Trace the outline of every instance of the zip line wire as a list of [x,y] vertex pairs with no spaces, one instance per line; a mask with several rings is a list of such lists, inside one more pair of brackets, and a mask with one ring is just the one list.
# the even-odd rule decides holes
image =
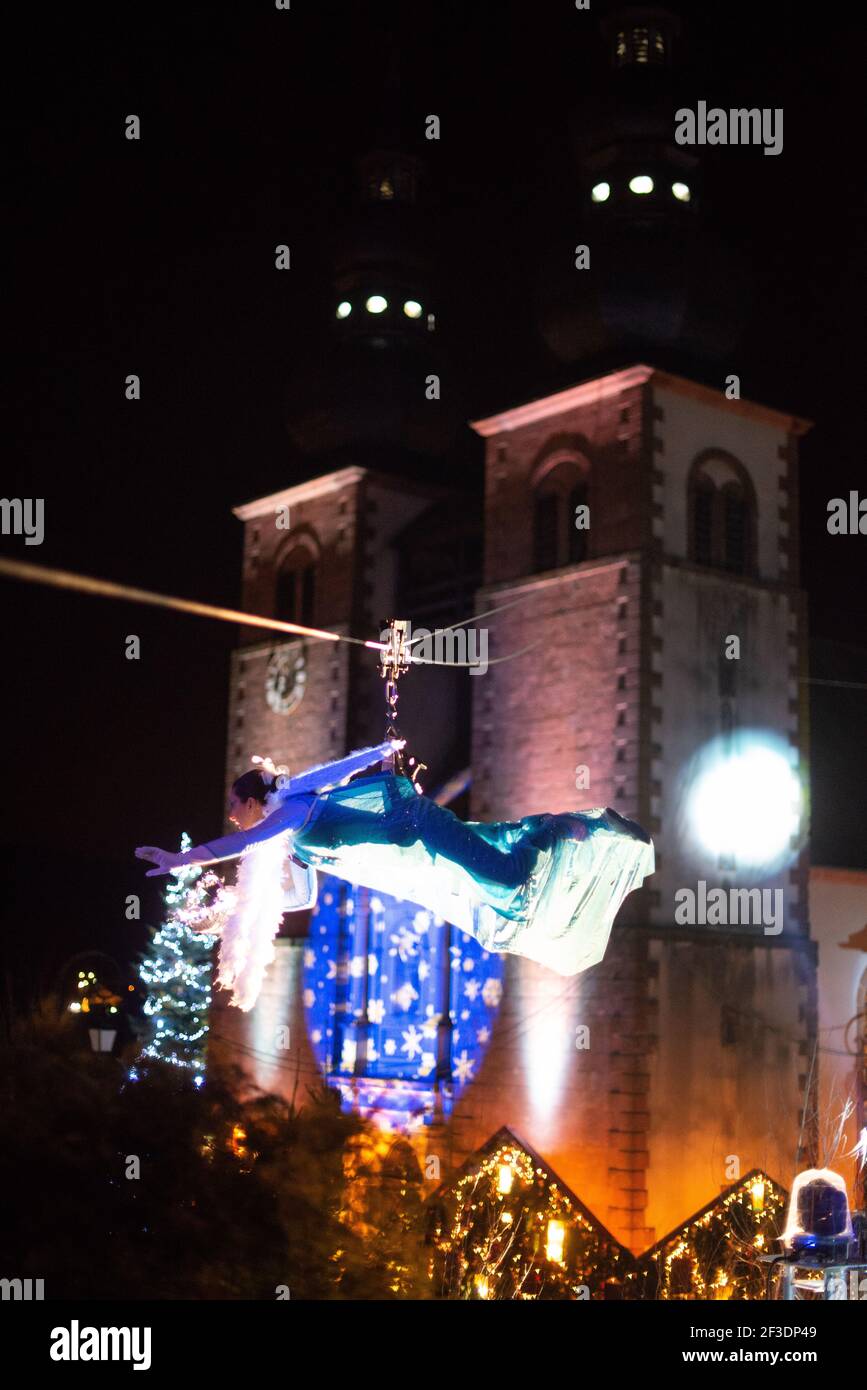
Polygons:
[[[99,596],[118,599],[248,626],[326,641],[350,643],[378,652],[385,650],[387,644],[378,641],[362,639],[273,618],[180,598],[73,572],[0,557],[0,573],[22,581]],[[432,634],[435,638],[460,629],[480,620],[507,610],[527,600],[519,598],[443,628],[439,628]],[[409,652],[410,664],[454,667],[479,668],[481,661],[453,661],[419,656]],[[867,682],[845,681],[801,676],[799,683],[851,689],[867,689]],[[486,658],[484,665],[489,666],[515,659],[540,646],[542,639],[503,657]],[[409,637],[406,644],[409,648],[430,638],[417,636]]]
[[[326,641],[350,643],[377,652],[386,651],[388,644],[379,641],[362,639],[300,624],[159,593],[65,570],[46,567],[0,556],[0,574],[26,582],[109,598],[118,599],[248,626]],[[409,654],[411,664],[477,668],[483,663],[479,661],[453,661]],[[437,629],[438,635],[452,631],[521,603],[521,598],[443,629]],[[514,659],[533,649],[541,643],[536,643],[502,657],[486,659],[485,666]],[[408,644],[429,639],[416,637]]]

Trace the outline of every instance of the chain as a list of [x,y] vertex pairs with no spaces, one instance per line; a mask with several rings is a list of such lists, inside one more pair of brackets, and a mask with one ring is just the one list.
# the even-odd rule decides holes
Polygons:
[[[409,669],[411,659],[407,642],[408,621],[392,619],[388,624],[388,638],[381,652],[381,673],[385,681],[386,717],[385,739],[399,739],[398,722],[398,678]],[[414,786],[419,773],[427,767],[412,758],[407,758],[404,749],[396,749],[393,754],[393,766],[396,773],[403,776],[410,775],[408,768],[412,768],[411,779]]]
[[[398,731],[398,697],[397,680],[391,676],[386,678],[386,727],[385,736],[386,740],[399,739],[400,735]],[[404,749],[395,749],[393,755],[393,763],[395,771],[400,775],[407,776]]]

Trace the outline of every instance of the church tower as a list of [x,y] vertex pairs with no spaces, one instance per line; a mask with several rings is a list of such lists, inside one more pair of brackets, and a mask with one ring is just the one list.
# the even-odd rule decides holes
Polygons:
[[[604,962],[570,981],[517,957],[507,962],[504,1009],[473,1093],[456,1109],[452,1137],[458,1156],[474,1150],[503,1120],[508,1077],[508,1123],[548,1160],[610,1230],[634,1250],[643,1249],[754,1164],[785,1175],[810,1147],[802,1126],[808,1056],[815,1033],[815,954],[808,930],[804,808],[792,802],[806,778],[805,600],[798,586],[796,448],[806,422],[638,364],[474,423],[486,446],[485,582],[480,607],[515,604],[500,616],[490,650],[497,655],[532,647],[523,658],[493,666],[475,688],[473,818],[501,820],[546,810],[609,805],[653,832],[658,872],[621,908]],[[702,922],[698,904],[715,888],[780,908],[773,920],[751,921],[728,912]],[[731,777],[745,822],[755,823],[755,838],[722,839],[713,806],[731,795]],[[683,889],[698,907],[684,924]]]
[[[246,610],[344,636],[378,637],[383,619],[395,613],[403,536],[436,506],[439,494],[427,486],[378,473],[356,465],[337,469],[236,508],[244,527],[242,606]],[[244,629],[232,659],[225,794],[256,754],[299,769],[343,756],[349,750],[378,742],[384,737],[385,711],[375,652],[347,643],[271,634],[263,641],[260,629]],[[242,1014],[218,994],[214,1005],[218,1018],[216,1049],[243,1067],[253,1085],[291,1096],[320,1085],[325,1074],[327,1028],[321,1028],[316,1056],[311,1047],[310,1009],[317,992],[304,982],[305,968],[313,955],[325,971],[331,960],[316,955],[309,913],[288,914],[259,1002],[249,1014]],[[431,712],[429,736],[447,749],[454,735],[456,686],[452,680]],[[344,889],[325,880],[318,910],[342,915],[332,926],[337,935],[347,914]],[[337,1001],[330,997],[326,1009],[339,1010]]]
[[[291,366],[285,401],[288,434],[305,472],[319,474],[343,464],[359,464],[404,477],[440,482],[457,480],[461,473],[455,454],[467,410],[456,373],[451,367],[449,324],[438,268],[436,237],[438,189],[430,173],[424,138],[406,136],[400,116],[399,56],[393,50],[377,101],[378,109],[366,148],[352,162],[340,216],[325,234],[325,254],[331,266],[320,299],[319,321],[311,325],[309,355]],[[444,377],[448,377],[449,390],[438,389]]]
[[[742,257],[710,216],[701,150],[674,142],[675,110],[693,100],[692,90],[683,84],[681,64],[682,26],[680,19],[665,7],[614,4],[601,22],[596,64],[570,116],[572,176],[562,218],[554,225],[549,245],[541,254],[536,278],[540,333],[560,363],[589,363],[592,371],[646,357],[687,372],[726,360],[739,340],[749,296],[750,274]],[[578,268],[580,247],[587,248],[583,268]]]

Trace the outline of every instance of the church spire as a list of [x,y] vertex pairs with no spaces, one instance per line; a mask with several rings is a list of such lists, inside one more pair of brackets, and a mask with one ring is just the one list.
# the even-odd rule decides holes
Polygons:
[[294,375],[290,388],[289,433],[303,453],[322,459],[338,455],[363,464],[373,457],[378,468],[387,467],[389,454],[411,471],[406,454],[439,456],[452,443],[462,415],[453,390],[447,402],[426,395],[427,384],[444,370],[432,223],[434,197],[423,152],[423,115],[419,112],[408,122],[401,88],[398,38],[393,34],[385,61],[385,71],[367,128],[367,143],[354,160],[346,212],[335,231],[332,244],[330,294],[323,298],[324,315],[319,327],[321,351]]
[[[699,151],[675,142],[675,114],[679,104],[681,21],[664,7],[615,5],[599,24],[607,63],[600,48],[597,75],[571,119],[572,144],[579,174],[577,195],[571,209],[576,243],[588,247],[585,269],[556,263],[552,253],[540,270],[541,332],[560,359],[592,366],[608,358],[664,352],[672,354],[671,364],[687,371],[691,363],[725,356],[736,343],[742,322],[744,270],[737,255],[707,219],[702,205],[703,172]],[[707,276],[707,263],[714,263],[715,275]]]

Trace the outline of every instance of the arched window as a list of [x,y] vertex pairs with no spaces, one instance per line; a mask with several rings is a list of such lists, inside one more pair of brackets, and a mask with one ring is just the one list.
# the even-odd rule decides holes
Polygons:
[[695,460],[689,479],[689,557],[697,564],[725,570],[735,574],[750,575],[756,573],[756,509],[755,494],[750,477],[743,465],[727,454],[709,452]]
[[[363,1102],[340,1084],[362,1076],[369,1085],[364,1103],[403,1119],[426,1096],[432,1099],[438,1077],[447,1077],[457,1092],[474,1084],[495,1026],[502,997],[503,955],[486,956],[482,945],[412,904],[338,880],[322,872],[311,928],[312,949],[306,954],[303,970],[303,992],[308,1032],[315,1058],[330,1083],[342,1089],[345,1109]],[[470,998],[465,992],[468,962],[485,986]],[[451,1020],[461,1036],[453,1047]],[[393,1081],[407,1083],[407,1091],[390,1086]],[[460,959],[452,955],[460,936]],[[367,962],[368,970],[357,970],[360,961]]]
[[538,572],[556,568],[558,563],[558,544],[559,516],[558,497],[552,493],[537,493],[534,502],[534,570]]
[[588,492],[586,479],[582,478],[576,482],[571,491],[569,500],[568,515],[570,519],[569,532],[569,563],[580,563],[587,558],[588,546],[587,542],[588,530],[577,526],[576,522],[579,518],[579,509],[588,506]]
[[695,558],[698,563],[708,565],[713,564],[713,526],[714,502],[716,491],[713,483],[707,478],[701,477],[697,482],[694,494],[694,524]]
[[587,471],[576,459],[568,458],[559,461],[542,474],[535,486],[533,500],[533,570],[537,573],[581,562],[587,558],[589,551],[587,526],[583,523],[590,517],[578,511],[589,506]]
[[723,498],[723,561],[725,568],[736,573],[745,573],[747,568],[747,533],[749,522],[748,505],[743,488],[739,483],[731,482],[726,484],[722,490]]
[[297,544],[288,551],[281,561],[277,574],[275,590],[275,616],[283,621],[300,623],[306,626],[313,625],[316,600],[316,557],[311,547],[305,544]]

